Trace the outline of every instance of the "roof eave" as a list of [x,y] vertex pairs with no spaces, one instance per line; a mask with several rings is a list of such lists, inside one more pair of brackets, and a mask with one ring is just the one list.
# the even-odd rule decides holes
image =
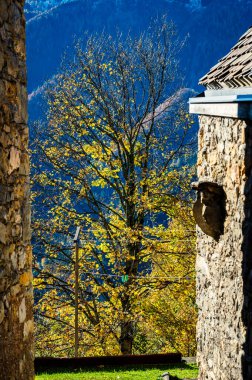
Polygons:
[[189,112],[193,114],[213,116],[226,117],[236,118],[241,119],[247,119],[252,120],[252,87],[248,88],[230,89],[207,90],[199,96],[189,99]]

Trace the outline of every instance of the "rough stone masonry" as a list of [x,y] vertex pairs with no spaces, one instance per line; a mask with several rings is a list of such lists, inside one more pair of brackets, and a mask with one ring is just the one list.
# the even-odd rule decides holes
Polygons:
[[198,353],[198,360],[200,367],[199,380],[247,380],[252,379],[251,365],[252,353],[251,327],[252,321],[251,297],[252,283],[252,187],[252,122],[231,118],[222,117],[200,116],[199,146],[198,157],[198,174],[199,182],[208,181],[222,186],[226,197],[225,202],[226,215],[223,234],[217,239],[207,235],[198,227],[198,252],[196,265],[197,275],[197,301],[199,312],[197,331]]
[[31,283],[32,279],[32,273],[31,269],[32,259],[30,241],[29,173],[29,158],[27,150],[28,139],[27,114],[26,69],[25,44],[25,23],[23,11],[24,0],[0,0],[0,380],[29,380],[34,378],[33,363],[33,317],[32,312],[33,296]]

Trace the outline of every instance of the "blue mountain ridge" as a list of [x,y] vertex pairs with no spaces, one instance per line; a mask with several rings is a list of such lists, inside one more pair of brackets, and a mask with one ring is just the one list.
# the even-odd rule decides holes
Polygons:
[[[28,75],[28,90],[30,94],[42,85],[54,75],[59,69],[63,54],[67,51],[71,56],[73,44],[75,39],[83,36],[85,32],[89,33],[105,31],[113,35],[118,29],[126,34],[130,30],[133,35],[138,35],[146,28],[152,18],[160,17],[165,14],[175,22],[180,38],[184,39],[187,35],[187,40],[181,56],[181,66],[183,67],[184,83],[187,87],[197,88],[198,79],[208,71],[221,57],[225,55],[252,23],[252,0],[246,0],[195,0],[145,0],[26,0],[27,28],[27,53]],[[31,118],[35,118],[34,112],[30,112]]]

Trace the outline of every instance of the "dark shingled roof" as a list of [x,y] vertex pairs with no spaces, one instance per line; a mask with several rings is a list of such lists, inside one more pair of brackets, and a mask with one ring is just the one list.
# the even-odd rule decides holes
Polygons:
[[222,58],[205,76],[201,78],[199,83],[205,86],[210,89],[232,88],[243,87],[252,87],[252,27],[250,27],[246,33],[242,35],[238,42],[225,57]]

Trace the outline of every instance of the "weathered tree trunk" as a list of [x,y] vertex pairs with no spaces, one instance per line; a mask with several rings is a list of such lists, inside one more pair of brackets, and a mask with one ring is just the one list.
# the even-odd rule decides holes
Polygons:
[[138,275],[139,256],[141,243],[139,242],[127,245],[130,255],[133,259],[127,261],[125,270],[125,274],[129,276],[127,283],[125,285],[125,289],[124,293],[121,297],[122,310],[124,315],[124,320],[121,321],[121,325],[120,338],[119,340],[121,352],[124,355],[128,355],[132,354],[133,345],[134,337],[134,322],[132,312],[132,306],[135,300],[132,296],[130,289],[134,276]]
[[27,117],[26,71],[25,52],[25,22],[23,12],[24,0],[0,0],[0,380],[29,380],[34,378],[33,363],[33,319],[32,310],[33,298],[31,281],[32,277],[31,265],[30,228],[29,183],[29,159],[27,151],[28,136]]
[[[124,355],[128,355],[132,354],[134,335],[134,324],[132,312],[132,305],[135,301],[130,293],[130,285],[132,285],[133,278],[138,274],[139,256],[141,249],[141,234],[139,232],[138,240],[137,242],[128,242],[127,248],[130,258],[126,263],[125,268],[125,274],[129,277],[127,282],[124,293],[121,297],[121,302],[124,318],[121,322],[121,328],[119,341],[121,353]],[[136,190],[136,181],[134,152],[131,152],[128,163],[126,172],[127,172],[126,178],[128,191],[126,211],[127,227],[131,228],[134,233],[142,231],[144,222],[144,213],[137,213],[134,198]],[[143,193],[147,190],[144,187]]]
[[122,323],[121,327],[120,344],[121,353],[124,355],[128,355],[132,354],[133,343],[134,335],[133,326],[133,322],[131,321],[126,322]]

